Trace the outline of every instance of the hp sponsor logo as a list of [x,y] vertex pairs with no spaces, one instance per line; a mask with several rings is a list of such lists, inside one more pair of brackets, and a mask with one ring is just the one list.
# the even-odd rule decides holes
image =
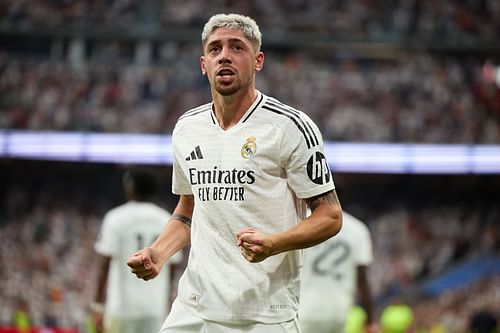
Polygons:
[[328,183],[330,180],[331,174],[325,156],[320,152],[315,152],[308,161],[307,166],[307,172],[310,180],[315,183],[320,185]]

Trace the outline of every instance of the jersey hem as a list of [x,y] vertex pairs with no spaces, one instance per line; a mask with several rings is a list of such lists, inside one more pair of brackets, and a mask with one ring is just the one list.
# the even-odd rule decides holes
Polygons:
[[280,317],[272,316],[266,317],[262,317],[262,314],[252,313],[248,313],[244,316],[222,317],[218,316],[214,313],[204,313],[203,311],[199,311],[193,308],[192,304],[181,299],[179,301],[187,311],[196,316],[205,320],[215,322],[231,324],[250,324],[254,323],[271,324],[277,324],[290,321],[297,317],[297,313],[295,312],[289,313],[289,315]]

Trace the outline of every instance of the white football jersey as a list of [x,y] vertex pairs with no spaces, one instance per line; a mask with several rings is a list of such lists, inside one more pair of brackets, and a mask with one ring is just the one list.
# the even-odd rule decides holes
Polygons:
[[173,192],[177,194],[194,194],[195,202],[191,231],[191,249],[187,268],[180,280],[178,290],[179,300],[195,314],[209,320],[228,322],[240,322],[245,321],[269,323],[283,322],[295,318],[298,305],[302,251],[291,251],[270,257],[259,263],[250,263],[244,259],[236,242],[236,234],[241,228],[252,227],[261,232],[270,234],[284,231],[294,226],[303,215],[299,208],[303,207],[299,199],[312,197],[334,189],[334,182],[324,155],[323,141],[318,128],[307,115],[259,92],[256,100],[237,125],[226,131],[220,127],[209,103],[189,111],[179,118],[173,133]]
[[98,239],[95,245],[96,252],[102,255],[111,257],[110,268],[107,281],[106,314],[113,317],[132,319],[148,317],[159,317],[164,318],[166,315],[170,289],[170,264],[178,262],[182,259],[182,253],[178,252],[174,257],[165,264],[159,276],[149,281],[143,281],[131,273],[126,263],[129,257],[135,252],[152,243],[160,234],[171,215],[164,209],[152,203],[130,201],[111,210],[105,215]]
[[338,234],[322,243],[304,250],[304,268],[302,274],[301,295],[299,317],[300,321],[321,321],[344,322],[351,307],[355,302],[357,283],[357,266],[364,265],[368,266],[373,260],[372,243],[369,231],[365,224],[344,211],[342,229]]

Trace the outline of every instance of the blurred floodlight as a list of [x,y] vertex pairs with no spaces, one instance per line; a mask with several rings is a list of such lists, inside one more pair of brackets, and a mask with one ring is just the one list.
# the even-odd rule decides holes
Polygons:
[[[434,174],[500,174],[500,145],[423,144],[385,144],[325,142],[325,150],[330,166],[335,173],[353,173]],[[170,165],[173,161],[171,150],[171,136],[165,135],[117,134],[57,132],[0,130],[0,158],[15,158],[106,163],[125,163]]]

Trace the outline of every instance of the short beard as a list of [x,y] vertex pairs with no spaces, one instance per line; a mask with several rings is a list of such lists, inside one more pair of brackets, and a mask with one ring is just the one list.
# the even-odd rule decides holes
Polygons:
[[229,96],[233,95],[238,92],[240,87],[236,85],[234,85],[230,87],[226,87],[216,84],[215,87],[215,89],[220,95],[225,96]]

